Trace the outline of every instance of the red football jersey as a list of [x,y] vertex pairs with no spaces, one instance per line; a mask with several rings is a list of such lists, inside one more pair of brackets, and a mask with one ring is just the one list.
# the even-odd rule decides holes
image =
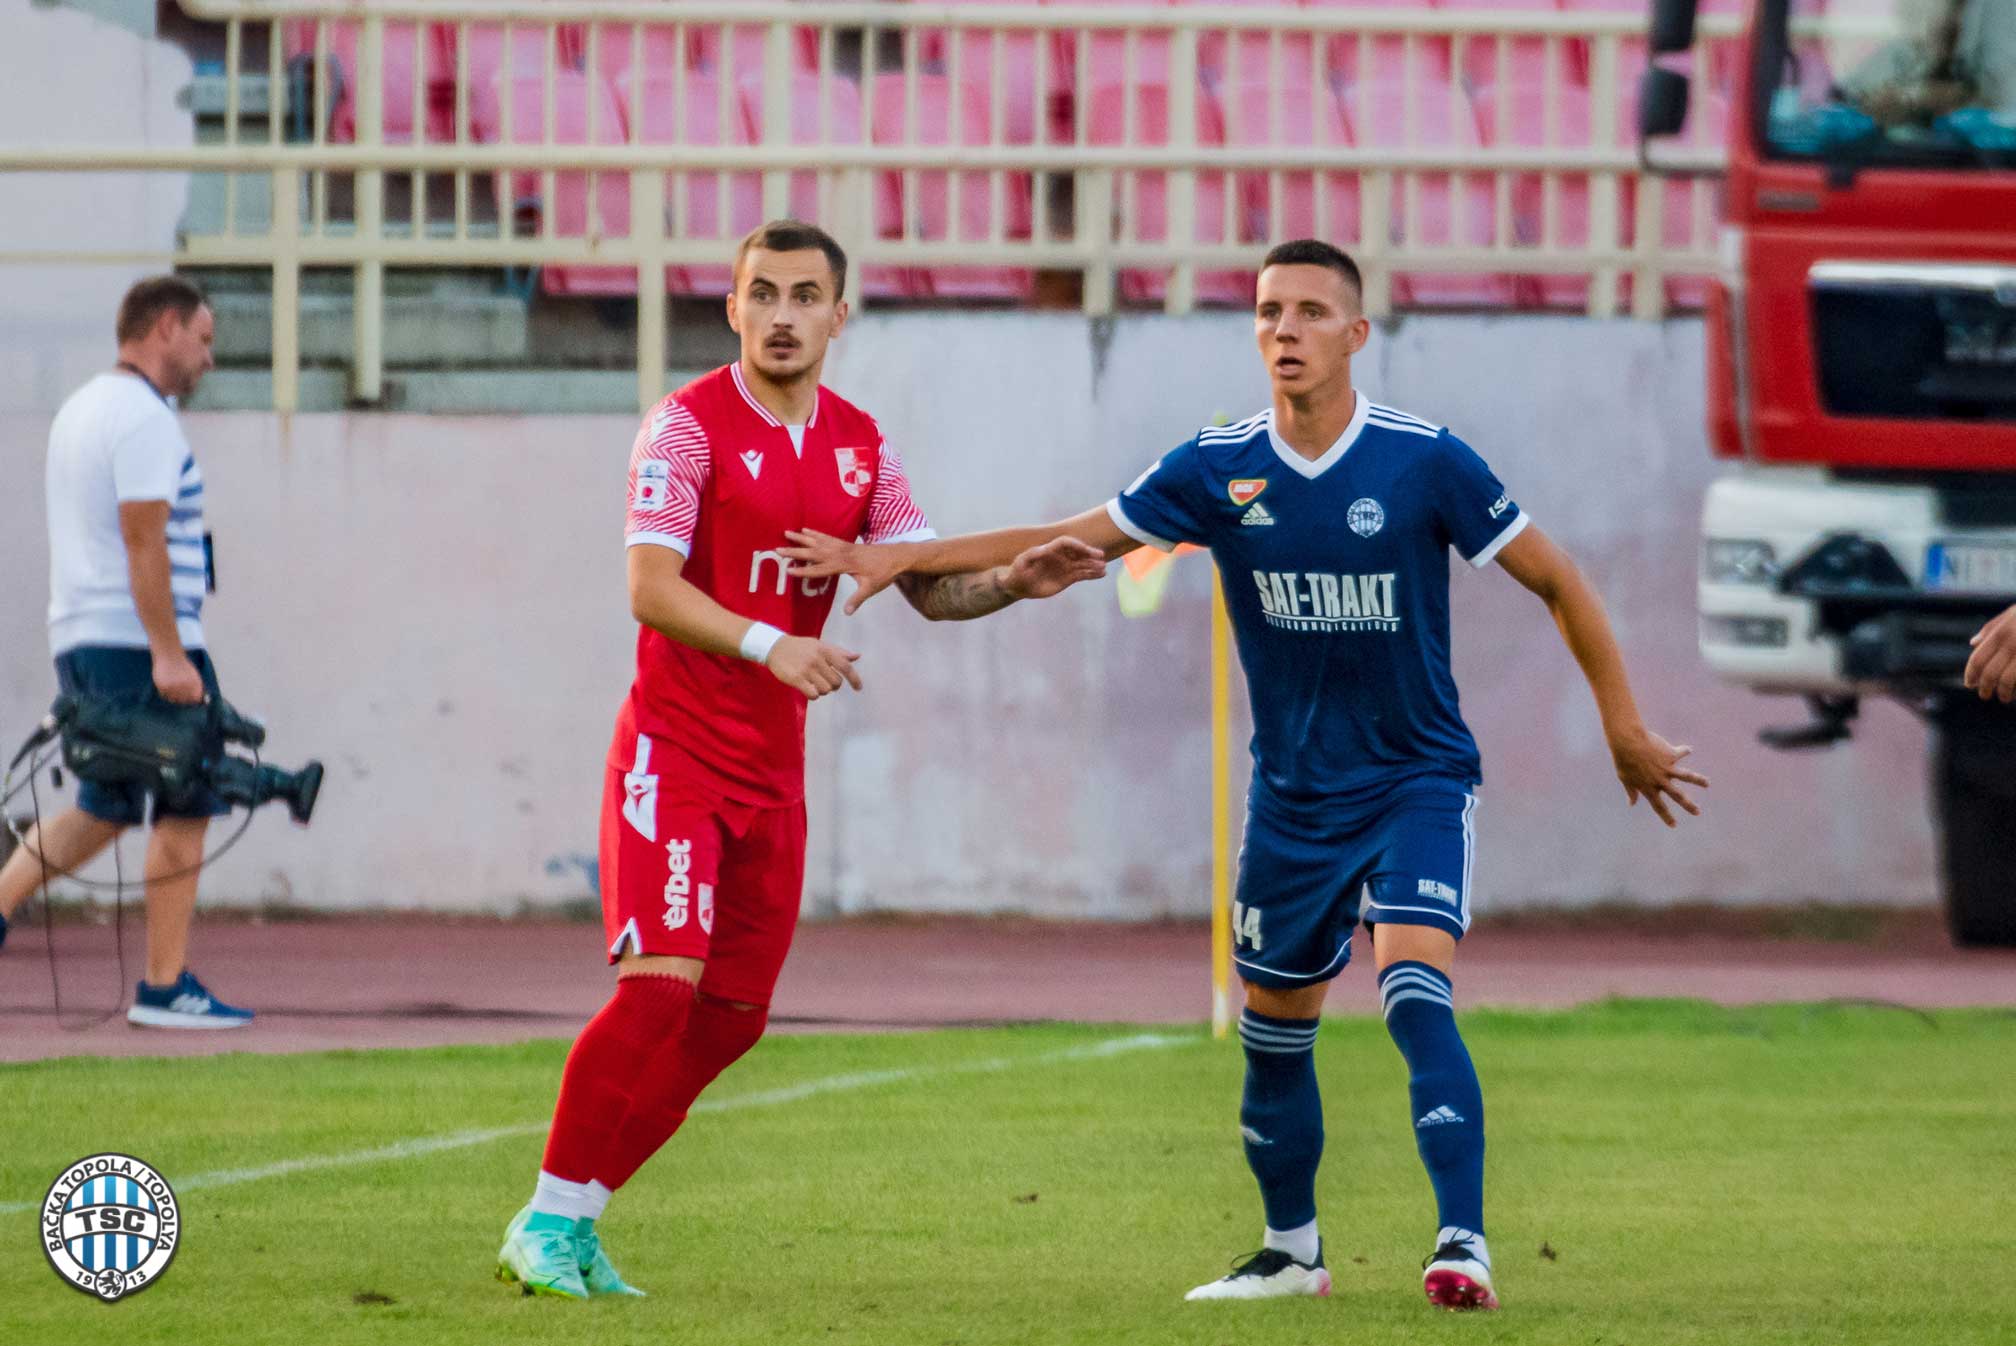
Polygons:
[[[835,579],[792,579],[779,549],[787,545],[786,530],[804,528],[875,543],[935,537],[913,500],[899,457],[886,444],[873,418],[822,386],[798,447],[791,431],[751,395],[737,363],[725,366],[672,393],[644,419],[630,459],[627,545],[666,545],[687,556],[682,575],[727,609],[797,636],[818,637],[836,596]],[[610,762],[628,768],[642,733],[685,754],[698,784],[730,800],[761,807],[790,805],[802,799],[806,700],[757,663],[705,653],[640,626],[635,680],[618,721]]]

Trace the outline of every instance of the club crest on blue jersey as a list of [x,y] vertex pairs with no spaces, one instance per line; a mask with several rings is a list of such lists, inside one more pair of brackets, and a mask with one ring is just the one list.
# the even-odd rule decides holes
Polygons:
[[1233,504],[1240,506],[1250,505],[1266,488],[1268,483],[1266,478],[1243,478],[1230,481],[1227,488],[1229,498]]
[[1369,538],[1378,533],[1385,523],[1385,511],[1378,501],[1370,497],[1361,497],[1352,503],[1347,512],[1347,524],[1355,534],[1363,538]]

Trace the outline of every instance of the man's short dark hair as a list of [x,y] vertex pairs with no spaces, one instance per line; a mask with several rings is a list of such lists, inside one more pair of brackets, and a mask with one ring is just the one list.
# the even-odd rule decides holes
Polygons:
[[1277,245],[1266,255],[1262,269],[1278,265],[1315,265],[1334,270],[1343,277],[1355,301],[1362,303],[1363,281],[1359,267],[1346,252],[1326,242],[1315,239],[1299,239]]
[[742,262],[752,249],[780,252],[804,251],[816,248],[824,253],[834,279],[836,301],[843,296],[848,262],[845,252],[833,237],[817,225],[793,219],[781,219],[765,223],[751,232],[740,242],[733,267],[739,285]]
[[122,344],[143,339],[148,336],[163,313],[174,312],[185,323],[208,302],[201,289],[194,283],[178,275],[169,274],[144,279],[132,286],[122,300],[118,310],[115,328],[117,340]]

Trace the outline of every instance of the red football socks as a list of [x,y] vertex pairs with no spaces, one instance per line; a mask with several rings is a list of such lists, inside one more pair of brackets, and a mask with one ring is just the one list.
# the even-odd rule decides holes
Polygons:
[[704,996],[694,1005],[678,1043],[663,1043],[654,1055],[634,1096],[596,1177],[607,1189],[617,1190],[678,1131],[699,1094],[759,1040],[767,1023],[767,1008],[737,1009],[718,999]]
[[589,1183],[607,1163],[617,1132],[633,1102],[650,1092],[650,1071],[655,1057],[682,1039],[695,1005],[694,983],[667,975],[620,977],[615,994],[582,1031],[568,1057],[542,1165],[543,1172],[571,1182]]

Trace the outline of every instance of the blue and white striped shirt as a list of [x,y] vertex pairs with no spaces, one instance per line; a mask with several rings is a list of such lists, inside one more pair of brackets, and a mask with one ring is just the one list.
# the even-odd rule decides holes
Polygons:
[[135,501],[166,501],[171,508],[166,533],[177,628],[185,649],[205,648],[201,616],[207,585],[203,477],[171,404],[140,377],[107,371],[75,391],[58,412],[49,435],[46,490],[51,566],[50,636],[56,655],[81,646],[149,647],[132,593],[128,559],[119,521],[119,505]]

